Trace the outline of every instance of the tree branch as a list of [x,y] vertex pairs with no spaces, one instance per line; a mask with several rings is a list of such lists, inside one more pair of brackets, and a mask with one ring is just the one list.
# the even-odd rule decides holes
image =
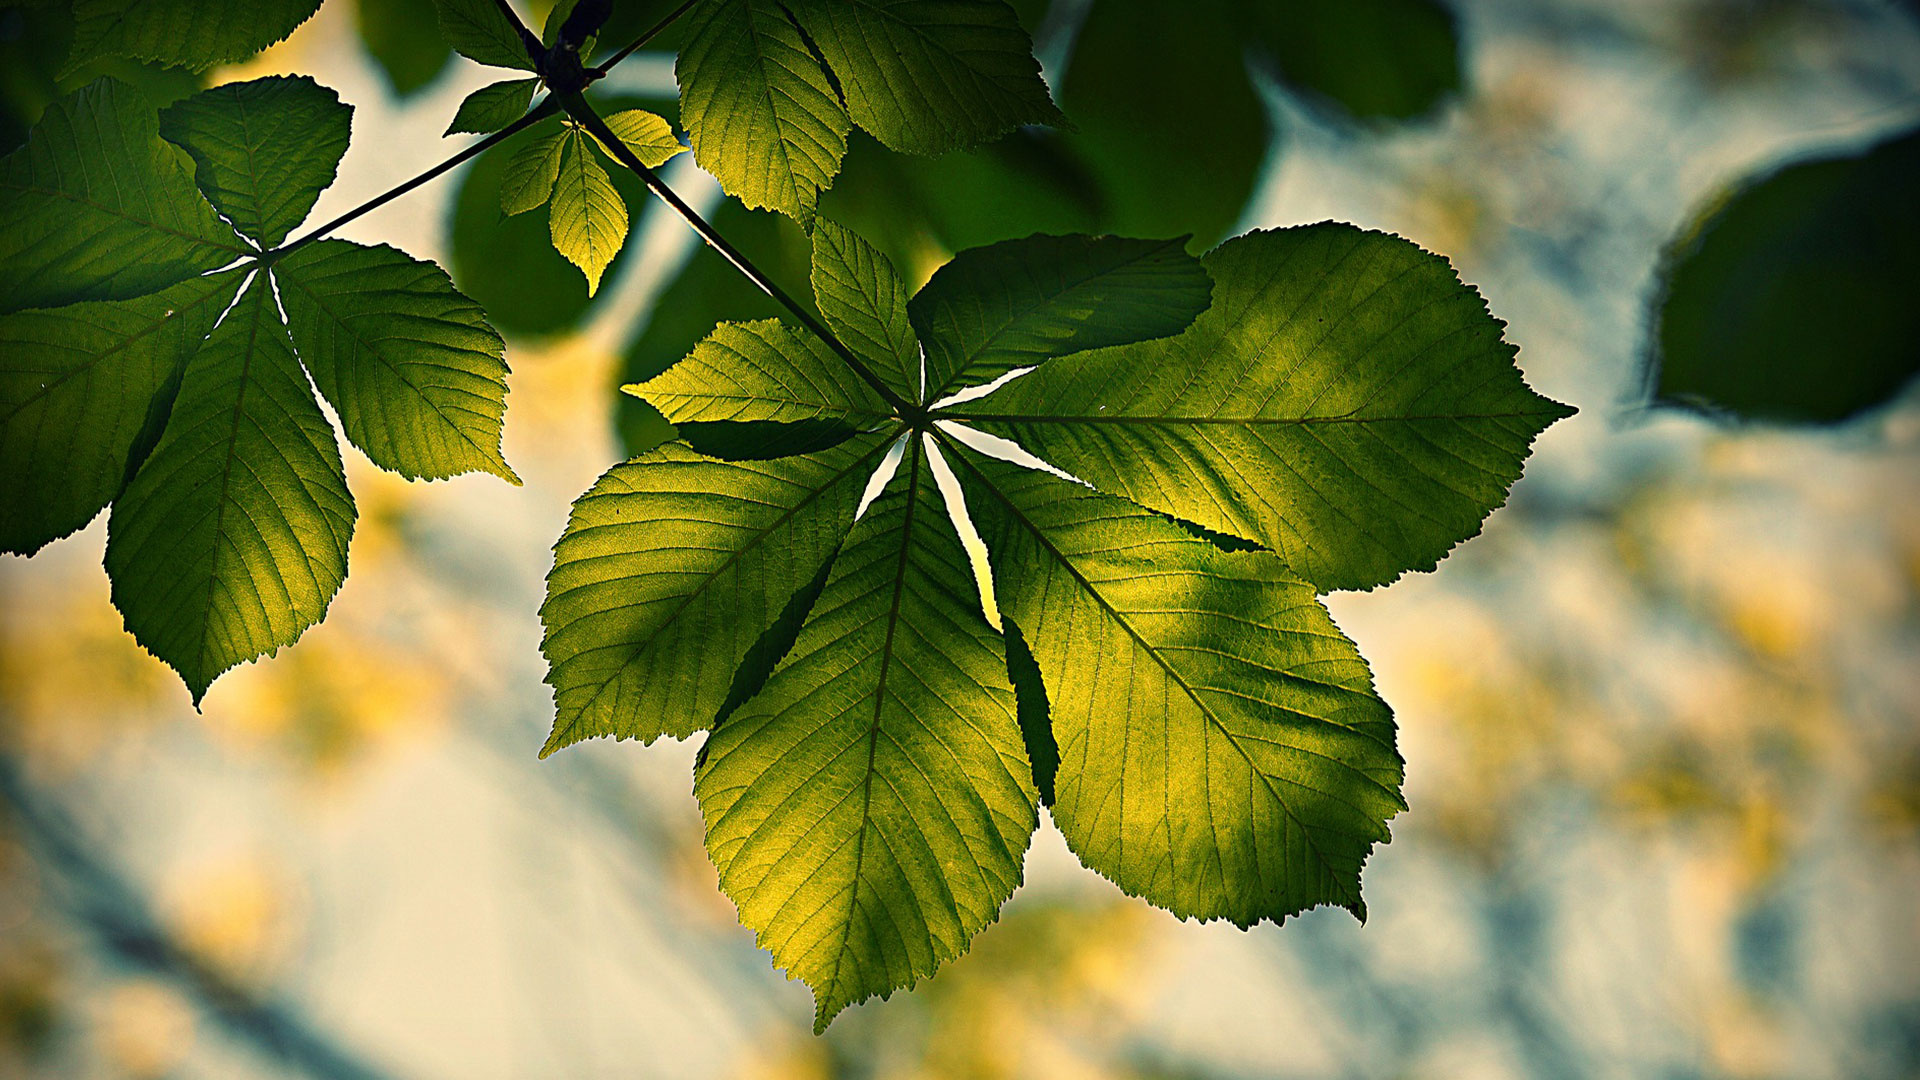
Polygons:
[[686,221],[700,237],[747,278],[785,308],[875,390],[884,401],[910,423],[925,416],[926,410],[899,395],[806,308],[798,303],[731,244],[633,153],[608,127],[579,93],[560,96],[561,106],[571,118],[592,133],[614,157],[643,180],[647,187]]

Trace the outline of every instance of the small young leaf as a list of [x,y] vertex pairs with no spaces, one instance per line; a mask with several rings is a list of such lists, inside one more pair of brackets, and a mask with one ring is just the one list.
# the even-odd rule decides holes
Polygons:
[[627,207],[589,147],[589,137],[571,128],[566,137],[566,148],[554,189],[550,217],[550,233],[555,248],[586,275],[588,295],[596,293],[602,274],[624,244],[628,225]]
[[656,114],[640,109],[629,109],[611,113],[603,118],[606,125],[623,144],[649,168],[658,168],[685,149],[674,134],[668,122]]
[[1021,627],[1043,678],[1053,737],[1061,753],[1051,814],[1081,861],[1129,891],[1183,917],[1228,919],[1243,927],[1331,902],[1364,917],[1359,872],[1373,845],[1390,839],[1385,822],[1404,807],[1391,711],[1374,695],[1368,668],[1313,594],[1280,560],[1264,553],[1228,554],[1124,503],[1048,475],[961,452],[959,471],[994,557],[995,590],[1006,617]]
[[920,389],[920,348],[908,316],[906,291],[892,263],[857,234],[827,219],[820,218],[815,221],[811,280],[818,306],[832,330],[902,396],[917,400]]
[[207,336],[241,280],[230,274],[191,278],[160,293],[125,301],[88,303],[0,315],[0,550],[27,554],[86,525],[124,486],[130,460],[154,406]]
[[500,182],[500,202],[502,214],[511,216],[534,209],[546,203],[552,195],[559,173],[568,135],[566,130],[540,136],[517,149],[508,160]]
[[930,401],[967,387],[984,384],[1009,371],[1073,352],[1169,337],[1184,330],[1209,306],[1213,283],[1199,261],[1185,253],[1184,238],[1160,241],[1084,236],[1035,236],[964,251],[940,268],[906,307],[926,346]]
[[454,49],[470,59],[482,64],[533,71],[535,64],[528,54],[527,43],[499,9],[494,0],[434,0],[442,32]]
[[477,305],[456,291],[443,269],[388,247],[367,247],[339,240],[323,240],[290,253],[273,269],[293,341],[316,385],[338,413],[347,438],[378,465],[411,478],[441,478],[480,470],[519,483],[500,451],[508,370],[502,341]]
[[64,71],[70,74],[87,62],[104,56],[123,56],[200,70],[220,63],[242,60],[287,37],[318,10],[321,0],[73,0],[74,40]]
[[1532,392],[1513,365],[1515,351],[1477,293],[1460,282],[1446,261],[1396,237],[1330,223],[1246,235],[1223,244],[1203,260],[1216,282],[1212,307],[1179,337],[1081,354],[1052,362],[959,412],[1096,487],[1221,533],[1257,541],[1322,590],[1372,588],[1410,569],[1430,569],[1505,499],[1536,434],[1573,411]]
[[839,81],[851,118],[892,150],[921,154],[938,154],[979,145],[1024,124],[1059,124],[1062,119],[1044,84],[1028,38],[1014,11],[1001,0],[931,3],[920,0],[795,0],[791,8]]
[[497,82],[473,91],[462,102],[444,134],[449,135],[460,133],[489,134],[506,127],[526,113],[539,83],[539,79],[518,79]]
[[160,136],[184,149],[194,161],[196,182],[204,194],[234,226],[266,248],[277,247],[307,215],[323,190],[334,182],[339,161],[349,144],[352,110],[334,92],[305,77],[268,77],[209,89],[178,102],[160,113]]
[[159,138],[156,112],[131,86],[103,79],[50,105],[24,146],[0,161],[0,311],[142,296],[229,263],[250,252],[194,188],[192,163],[185,153]]
[[575,503],[566,532],[557,544],[542,615],[549,684],[555,688],[556,721],[542,755],[588,738],[612,736],[650,741],[663,735],[683,737],[710,726],[726,698],[738,663],[789,602],[837,550],[868,478],[889,440],[870,433],[818,453],[774,460],[722,462],[670,442],[611,469]]
[[820,190],[829,184],[844,156],[850,121],[830,81],[779,0],[705,0],[688,15],[687,37],[675,61],[681,92],[681,116],[699,164],[719,179],[725,190],[753,208],[771,208],[803,222],[810,220]]
[[724,889],[775,961],[815,990],[817,1032],[846,1006],[912,983],[963,953],[1018,885],[1038,814],[1000,638],[979,614],[969,561],[949,523],[920,446],[915,448],[883,499],[854,527],[805,628],[763,689],[713,730],[696,771],[695,788],[707,826],[706,841]]
[[322,617],[344,577],[355,512],[332,431],[289,344],[268,281],[259,275],[186,369],[172,416],[160,443],[112,508],[105,561],[115,603],[135,639],[180,673],[197,703],[215,677],[232,667],[290,644]]

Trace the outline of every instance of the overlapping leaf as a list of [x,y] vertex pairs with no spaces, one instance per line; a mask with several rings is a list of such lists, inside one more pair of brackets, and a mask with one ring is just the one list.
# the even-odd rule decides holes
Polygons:
[[0,311],[57,306],[84,300],[122,299],[147,294],[231,262],[249,251],[194,188],[192,161],[177,147],[158,139],[156,112],[130,86],[104,79],[52,104],[25,144],[0,162]]
[[[908,984],[959,953],[1015,885],[1036,798],[1044,797],[1081,860],[1130,891],[1183,915],[1249,924],[1332,903],[1364,916],[1360,867],[1403,804],[1393,722],[1362,659],[1316,598],[1331,583],[1387,580],[1472,531],[1513,480],[1532,436],[1566,410],[1525,389],[1495,321],[1443,263],[1402,240],[1331,225],[1255,235],[1223,246],[1202,266],[1176,242],[1046,236],[961,254],[910,301],[888,261],[848,230],[817,223],[813,275],[819,310],[878,385],[777,321],[723,326],[667,373],[632,388],[678,426],[682,437],[616,468],[582,499],[558,549],[545,615],[559,717],[548,750],[594,733],[649,738],[712,729],[695,776],[720,881],[776,962],[814,987],[821,1026],[849,1003]],[[1283,445],[1262,423],[1351,422],[1360,434]],[[966,405],[940,399],[973,387],[986,397]],[[984,428],[1015,434],[1027,445],[997,444]],[[1059,465],[1116,495],[1061,478]],[[754,563],[751,589],[728,577]],[[1348,508],[1339,532],[1322,508]],[[1312,533],[1316,547],[1272,541]]]
[[1514,350],[1476,292],[1461,285],[1447,261],[1398,238],[1336,224],[1244,235],[1223,245],[1205,259],[1216,283],[1213,307],[1178,338],[1056,360],[963,413],[1094,486],[1225,534],[1251,539],[1279,554],[1297,574],[1324,590],[1374,587],[1410,569],[1430,569],[1504,500],[1537,433],[1571,411],[1530,391],[1513,365]]
[[962,954],[1017,886],[1036,817],[1036,797],[1018,726],[1000,636],[986,623],[975,600],[972,572],[937,491],[924,446],[915,446],[881,502],[853,528],[799,638],[761,691],[718,727],[703,750],[694,785],[707,824],[706,841],[723,887],[780,965],[815,988],[817,1031],[849,1004],[902,987]]
[[517,79],[497,82],[476,90],[463,99],[445,134],[466,133],[487,134],[506,127],[525,114],[539,85],[539,79]]
[[[28,552],[80,526],[111,502],[107,563],[115,601],[136,639],[179,671],[197,701],[220,672],[290,643],[322,616],[344,577],[354,514],[335,439],[308,379],[332,401],[348,437],[379,464],[409,476],[441,477],[478,469],[514,479],[499,451],[506,373],[501,339],[438,268],[390,249],[327,241],[262,253],[241,241],[276,250],[331,181],[348,136],[349,109],[308,79],[266,78],[207,90],[168,109],[163,122],[130,88],[103,81],[58,104],[25,146],[0,165],[8,180],[0,217],[22,223],[6,273],[19,275],[23,309],[0,315],[1,530],[8,550]],[[206,272],[238,258],[243,265],[209,277]]]
[[[549,232],[553,248],[585,274],[589,296],[596,292],[602,276],[625,244],[629,221],[627,205],[599,156],[610,153],[599,140],[571,121],[564,121],[557,132],[541,135],[517,148],[502,173],[500,188],[501,211],[507,215],[523,213],[550,201]],[[642,109],[627,109],[604,117],[608,130],[645,165],[657,168],[684,149],[664,119]]]
[[697,159],[727,190],[753,208],[770,208],[810,223],[819,194],[838,172],[852,124],[856,123],[895,150],[929,154],[979,145],[1022,124],[1059,121],[1018,18],[1002,0],[929,3],[921,0],[705,0],[690,15],[686,40],[675,61],[682,92],[681,112]]

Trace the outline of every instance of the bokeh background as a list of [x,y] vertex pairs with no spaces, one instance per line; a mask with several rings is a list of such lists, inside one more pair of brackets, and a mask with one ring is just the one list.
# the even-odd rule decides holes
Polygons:
[[[1755,424],[1648,404],[1648,363],[1665,252],[1731,185],[1805,158],[1860,149],[1920,121],[1920,14],[1893,0],[1456,0],[1437,31],[1392,18],[1393,42],[1323,25],[1318,47],[1242,58],[1246,39],[1202,5],[1061,0],[1023,5],[1050,80],[1082,128],[1067,140],[1028,132],[986,155],[913,163],[858,145],[829,211],[858,225],[921,279],[954,247],[1043,228],[1219,234],[1334,218],[1390,230],[1448,254],[1505,320],[1532,385],[1583,410],[1542,437],[1509,506],[1435,572],[1329,601],[1399,715],[1411,806],[1365,871],[1370,922],[1329,910],[1249,931],[1177,921],[1082,870],[1044,820],[1023,887],[967,957],[915,991],[851,1010],[815,1039],[806,991],[772,970],[715,886],[689,785],[695,743],[591,744],[536,761],[552,709],[538,650],[542,579],[569,503],[606,466],[663,431],[612,389],[667,362],[718,318],[763,315],[672,217],[637,196],[629,249],[596,302],[541,243],[545,220],[496,223],[486,159],[344,230],[446,263],[510,333],[507,450],[526,486],[480,477],[408,485],[346,452],[360,514],[348,579],[325,622],[277,657],[223,677],[196,713],[179,681],[122,632],[100,567],[105,520],[29,559],[0,560],[0,1077],[641,1077],[814,1078],[1429,1077],[1896,1078],[1920,1075],[1920,393],[1836,425]],[[422,43],[412,2],[332,0],[288,42],[209,81],[310,72],[356,107],[353,144],[315,219],[333,216],[440,159],[454,106],[490,74]],[[772,220],[731,209],[685,156],[668,177],[796,285],[793,238]],[[640,54],[601,88],[671,110],[671,57]]]

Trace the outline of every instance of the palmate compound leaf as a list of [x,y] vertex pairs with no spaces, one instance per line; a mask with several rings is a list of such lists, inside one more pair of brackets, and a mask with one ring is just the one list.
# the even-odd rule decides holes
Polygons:
[[682,93],[681,111],[698,162],[750,208],[769,208],[810,224],[819,195],[839,170],[851,124],[857,123],[891,149],[928,155],[976,146],[1023,124],[1060,122],[1017,16],[1002,0],[705,0],[690,13],[686,40],[675,62]]
[[916,441],[886,493],[853,528],[797,641],[761,691],[716,727],[696,767],[695,789],[707,825],[706,842],[725,890],[778,964],[815,988],[817,1032],[848,1004],[910,984],[963,953],[1017,886],[1036,816],[1036,796],[1014,709],[1001,638],[982,616],[968,559],[936,488],[925,445]]
[[[1311,580],[1287,551],[1155,506],[1198,492],[1237,529],[1275,508],[1318,512],[1312,501],[1275,502],[1287,479],[1250,449],[1243,470],[1169,472],[1159,460],[1108,457],[1134,502],[974,452],[988,435],[967,425],[1014,427],[992,404],[1023,391],[1020,431],[1053,423],[1097,447],[1109,429],[1089,396],[1167,378],[1194,400],[1286,392],[1353,408],[1386,398],[1398,423],[1466,425],[1485,444],[1468,450],[1442,430],[1415,441],[1389,430],[1404,517],[1419,518],[1479,469],[1506,477],[1461,529],[1464,536],[1505,492],[1534,433],[1565,410],[1525,391],[1495,320],[1443,264],[1401,240],[1324,225],[1230,242],[1202,269],[1174,244],[1044,237],[964,255],[908,303],[916,344],[961,387],[1038,365],[966,408],[951,402],[911,425],[835,364],[828,350],[772,322],[721,328],[686,361],[636,388],[693,442],[753,448],[752,463],[711,459],[672,442],[619,467],[577,506],[550,583],[547,629],[562,724],[589,695],[601,730],[644,737],[714,728],[695,775],[721,882],[777,961],[814,986],[821,1025],[848,1003],[907,984],[957,952],[1019,872],[1011,838],[1027,820],[996,770],[1026,758],[1019,795],[1045,797],[1081,859],[1132,892],[1184,915],[1253,924],[1331,902],[1361,915],[1360,866],[1403,803],[1392,719],[1359,655],[1316,599],[1330,579],[1380,575],[1372,549],[1329,545]],[[701,692],[652,656],[622,672],[623,660],[660,647],[632,628],[698,586],[653,550],[668,536],[705,564],[763,555],[768,519],[826,489],[818,468],[857,453],[855,468],[831,474],[841,501],[878,457],[847,535],[848,501],[810,523],[804,558],[780,569],[775,593],[749,592],[738,604],[745,630],[714,652],[745,659],[730,681],[699,647]],[[853,350],[879,372],[907,352],[889,268],[850,234],[828,228],[815,246],[817,299]],[[1341,464],[1346,486],[1322,499],[1355,499],[1359,536],[1394,522],[1364,483],[1394,480],[1393,468],[1334,446],[1307,461],[1315,479]],[[1476,427],[1491,391],[1528,421],[1511,449]],[[1179,451],[1254,432],[1264,412],[1230,412]],[[927,534],[927,475],[935,479],[956,526]],[[701,591],[702,617],[728,626],[725,588]],[[841,425],[839,440],[817,449],[820,424]],[[1018,698],[1011,727],[1003,704],[1006,685]],[[1437,354],[1457,375],[1423,368]]]
[[1328,902],[1364,915],[1359,872],[1373,844],[1389,840],[1385,822],[1403,808],[1391,710],[1374,695],[1367,666],[1304,582],[1270,552],[1228,553],[1129,503],[1042,473],[962,452],[957,469],[992,557],[996,598],[1003,616],[1017,625],[1040,671],[1059,758],[1051,811],[1081,861],[1127,890],[1183,917],[1226,918],[1243,927]]
[[256,276],[236,306],[187,366],[177,399],[160,443],[113,506],[105,561],[115,602],[134,636],[181,674],[197,702],[219,673],[290,643],[321,618],[344,577],[355,513],[334,435],[297,361],[264,276]]
[[[439,269],[390,250],[328,241],[258,260],[202,198],[202,191],[256,240],[268,244],[298,224],[332,176],[345,145],[347,107],[308,80],[269,78],[207,90],[170,111],[164,130],[193,156],[161,139],[156,113],[127,88],[103,81],[60,104],[21,155],[42,155],[15,175],[46,176],[48,183],[8,192],[6,209],[34,228],[65,225],[70,204],[151,207],[164,194],[177,222],[203,215],[226,238],[217,260],[241,267],[208,277],[194,257],[126,269],[105,249],[30,243],[10,271],[64,293],[117,292],[136,279],[146,290],[115,301],[72,303],[0,315],[0,485],[6,548],[25,552],[78,527],[111,499],[107,565],[115,600],[137,640],[181,673],[197,700],[222,670],[290,643],[323,614],[343,575],[353,516],[333,432],[312,393],[309,377],[330,397],[350,438],[382,466],[416,477],[485,470],[513,479],[498,451],[504,393],[503,343]],[[157,214],[122,214],[97,231],[138,248]],[[192,183],[194,163],[202,189],[171,190],[176,178]],[[216,324],[243,279],[251,281],[238,303]],[[88,178],[119,178],[120,186],[75,182]]]
[[150,294],[250,253],[195,189],[192,161],[178,148],[157,138],[156,112],[131,86],[103,79],[51,104],[24,146],[0,161],[0,311],[58,306],[84,300],[122,299]]
[[954,411],[1098,488],[1227,535],[1257,541],[1322,590],[1368,588],[1391,581],[1407,569],[1430,569],[1504,501],[1536,434],[1573,411],[1531,391],[1513,364],[1515,351],[1477,293],[1459,282],[1448,262],[1398,237],[1327,223],[1246,235],[1223,244],[1204,259],[1215,283],[1213,306],[1182,336],[1055,360],[983,400]]

